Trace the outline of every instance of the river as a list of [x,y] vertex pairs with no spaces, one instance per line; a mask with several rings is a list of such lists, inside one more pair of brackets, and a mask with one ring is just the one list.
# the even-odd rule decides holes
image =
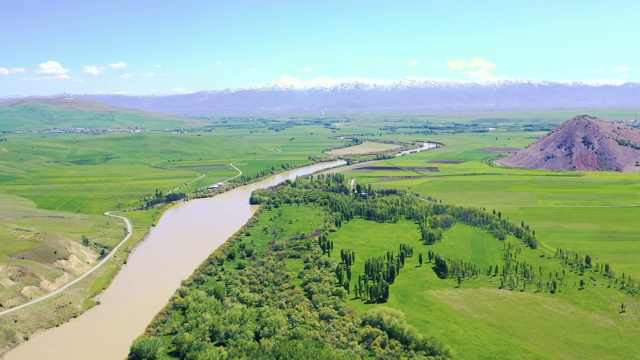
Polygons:
[[275,185],[285,180],[343,164],[343,161],[312,165],[275,175],[265,180],[236,188],[212,198],[194,200],[177,204],[164,213],[145,241],[140,243],[109,287],[100,297],[101,304],[57,328],[53,328],[37,334],[5,355],[5,360],[62,359],[122,359],[127,356],[129,347],[135,338],[144,332],[145,328],[168,301],[179,285],[181,280],[185,279],[219,246],[244,225],[258,208],[249,204],[249,198],[253,190]]
[[414,149],[406,150],[399,152],[396,156],[408,155],[408,154],[429,150],[434,149],[442,145],[440,144],[428,142],[424,142],[422,147]]

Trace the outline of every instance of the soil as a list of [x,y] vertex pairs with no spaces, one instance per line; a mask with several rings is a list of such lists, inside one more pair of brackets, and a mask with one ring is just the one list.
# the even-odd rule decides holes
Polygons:
[[381,183],[398,181],[411,180],[416,180],[432,178],[433,177],[427,176],[421,176],[417,177],[396,177],[380,178],[375,181]]
[[355,169],[352,170],[355,171],[405,171],[405,169],[399,167],[389,166],[365,166]]
[[435,159],[433,160],[429,160],[428,163],[443,164],[460,164],[465,162],[466,161],[458,160],[443,160]]
[[409,167],[411,168],[406,168],[412,171],[419,172],[439,172],[439,168],[437,167]]
[[586,115],[580,115],[562,124],[555,129],[526,148],[514,154],[499,160],[499,164],[505,166],[558,171],[603,171],[640,172],[640,138],[640,130],[606,121]]

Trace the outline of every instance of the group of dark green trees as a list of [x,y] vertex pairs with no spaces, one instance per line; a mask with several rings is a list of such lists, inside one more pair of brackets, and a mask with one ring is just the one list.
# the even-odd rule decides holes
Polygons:
[[143,210],[149,209],[153,206],[162,203],[168,203],[181,200],[188,199],[187,195],[184,193],[176,192],[172,192],[165,194],[160,190],[156,189],[153,197],[149,199],[142,205],[137,208]]
[[[273,238],[272,234],[261,231],[257,218],[271,213],[282,189],[285,193],[293,187],[283,187],[261,195],[273,201],[271,206],[263,206],[250,223],[211,255],[178,290],[164,310],[156,317],[143,336],[136,340],[130,349],[129,359],[177,358],[188,359],[208,358],[269,359],[312,358],[321,359],[396,358],[449,358],[453,355],[449,348],[417,332],[405,322],[401,313],[392,309],[376,308],[357,317],[346,303],[352,268],[356,260],[356,252],[344,248],[338,257],[329,257],[332,247],[327,235],[339,228],[338,215],[327,210],[322,228],[309,229],[308,236],[289,236],[286,229],[276,236],[290,239],[285,242]],[[294,195],[315,204],[299,211],[318,211],[328,204],[326,195],[307,189],[308,195],[299,193]],[[290,273],[286,264],[291,261],[301,262],[302,270],[298,273]],[[400,253],[405,258],[413,255],[413,248],[401,245]],[[402,256],[390,254],[386,259],[396,265]],[[321,179],[329,188],[338,185]],[[246,249],[252,249],[252,256],[246,257]]]
[[[152,358],[158,354],[171,358],[287,358],[291,356],[334,359],[372,357],[384,358],[423,357],[446,358],[452,356],[449,349],[417,333],[402,322],[395,323],[402,315],[390,310],[377,310],[362,315],[360,321],[345,302],[352,289],[356,296],[371,302],[386,302],[389,297],[389,289],[408,259],[414,256],[413,246],[402,243],[397,251],[365,260],[363,273],[352,279],[356,255],[354,251],[343,247],[339,257],[331,257],[334,246],[329,234],[356,217],[379,222],[396,222],[404,218],[419,223],[424,243],[431,244],[441,240],[443,233],[457,221],[518,237],[531,248],[536,246],[535,236],[527,227],[514,225],[507,220],[483,210],[429,202],[395,189],[377,190],[367,187],[365,191],[353,193],[341,174],[311,176],[285,182],[276,188],[255,191],[249,200],[254,204],[263,204],[258,216],[288,204],[308,205],[314,209],[324,209],[325,219],[321,229],[309,229],[310,236],[295,236],[286,241],[278,240],[286,231],[275,234],[260,232],[255,219],[214,253],[183,285],[146,331],[131,347],[130,359]],[[471,264],[458,260],[446,259],[430,252],[429,260],[448,277],[477,277],[478,269]],[[303,261],[304,268],[298,275],[286,271],[286,261]],[[271,248],[263,253],[255,250],[263,246],[253,242],[261,238]],[[420,266],[423,259],[419,253]]]

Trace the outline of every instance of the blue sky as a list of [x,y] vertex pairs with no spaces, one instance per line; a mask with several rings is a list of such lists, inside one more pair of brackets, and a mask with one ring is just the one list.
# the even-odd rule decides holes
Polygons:
[[309,81],[320,78],[360,78],[390,80],[412,77],[479,81],[517,78],[556,81],[577,81],[590,80],[619,82],[640,81],[640,48],[637,44],[640,31],[640,1],[401,1],[393,3],[389,1],[136,1],[65,1],[0,0],[0,95],[45,95],[61,93],[151,93],[162,94],[231,88],[280,81]]

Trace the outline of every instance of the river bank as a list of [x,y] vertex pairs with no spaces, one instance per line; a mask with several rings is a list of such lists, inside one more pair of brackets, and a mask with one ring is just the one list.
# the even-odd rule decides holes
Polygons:
[[36,358],[71,359],[102,358],[106,359],[123,358],[127,355],[130,344],[142,332],[153,317],[165,304],[183,279],[187,278],[206,257],[227,239],[251,217],[258,207],[249,205],[248,200],[252,191],[260,187],[272,186],[282,181],[338,165],[344,162],[318,164],[275,175],[265,180],[239,187],[212,198],[181,203],[167,210],[144,242],[137,247],[111,285],[100,297],[100,304],[79,317],[57,327],[35,335],[30,340],[7,353],[4,359],[32,359]]

